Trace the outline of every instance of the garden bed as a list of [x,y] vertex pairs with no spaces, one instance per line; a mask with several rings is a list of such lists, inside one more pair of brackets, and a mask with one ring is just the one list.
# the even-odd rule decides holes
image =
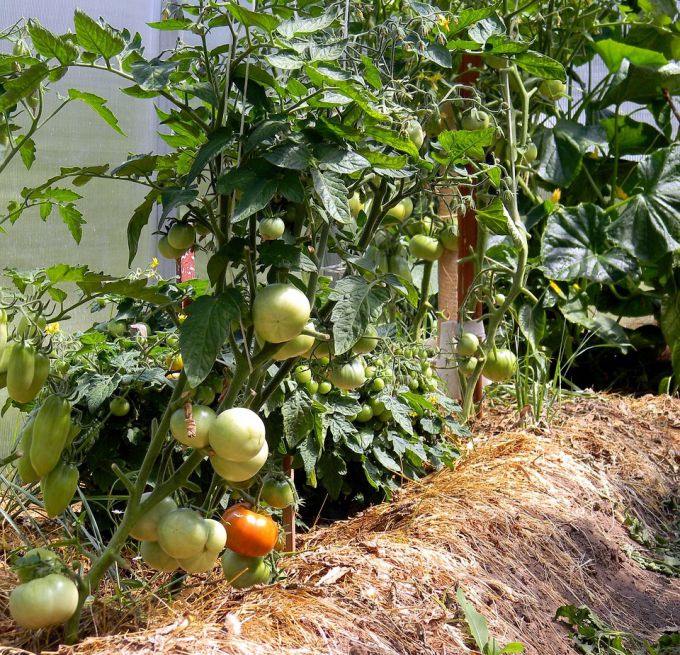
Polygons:
[[[270,587],[242,592],[231,591],[216,573],[204,578],[193,577],[172,605],[138,590],[134,608],[121,612],[107,593],[110,609],[98,604],[87,620],[90,636],[75,647],[60,647],[59,653],[175,653],[284,654],[339,653],[366,654],[465,653],[472,647],[454,595],[460,585],[478,611],[485,615],[498,642],[521,641],[529,653],[572,653],[566,627],[553,619],[556,608],[565,604],[588,605],[611,625],[651,638],[680,624],[680,579],[641,568],[623,549],[646,550],[631,539],[623,520],[630,514],[660,535],[666,520],[664,505],[678,496],[680,457],[680,402],[666,397],[629,398],[599,395],[563,405],[551,425],[522,429],[515,414],[503,408],[489,408],[475,427],[475,446],[455,470],[438,472],[420,483],[407,485],[395,502],[375,507],[349,520],[314,530],[303,538],[298,555],[281,560],[288,578]],[[5,617],[12,576],[5,567],[0,572],[0,633],[5,647],[38,648],[48,642],[29,639]]]

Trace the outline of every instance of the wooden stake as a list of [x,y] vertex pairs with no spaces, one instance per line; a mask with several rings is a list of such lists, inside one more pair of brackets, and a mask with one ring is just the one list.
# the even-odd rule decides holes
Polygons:
[[[296,550],[296,515],[294,506],[292,505],[283,510],[282,517],[285,533],[285,546],[287,552],[292,552]],[[294,471],[292,467],[293,456],[288,455],[283,458],[283,468],[284,472],[290,479],[294,484]]]

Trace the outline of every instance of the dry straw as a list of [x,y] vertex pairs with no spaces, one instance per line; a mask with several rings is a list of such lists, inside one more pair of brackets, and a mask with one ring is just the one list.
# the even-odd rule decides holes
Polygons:
[[[287,578],[273,586],[244,592],[232,592],[217,574],[191,578],[171,604],[145,590],[134,591],[124,610],[113,597],[95,604],[87,621],[90,637],[74,648],[61,647],[58,652],[86,654],[139,653],[258,655],[262,654],[441,655],[470,652],[471,645],[455,601],[455,590],[460,584],[501,643],[521,640],[531,654],[572,653],[565,628],[552,620],[556,608],[565,603],[587,604],[619,628],[650,636],[680,622],[680,583],[639,568],[620,549],[630,541],[621,522],[626,511],[632,511],[654,529],[662,528],[664,501],[677,493],[680,458],[680,402],[665,397],[625,398],[610,396],[582,400],[564,406],[551,426],[516,429],[516,415],[494,407],[478,422],[474,447],[454,471],[443,471],[405,487],[395,502],[375,507],[348,521],[318,529],[303,539],[300,553],[283,560]],[[37,648],[49,642],[49,637],[18,632],[7,618],[0,619],[0,653],[20,652],[12,647]],[[0,616],[4,618],[13,578],[6,568],[0,570]]]

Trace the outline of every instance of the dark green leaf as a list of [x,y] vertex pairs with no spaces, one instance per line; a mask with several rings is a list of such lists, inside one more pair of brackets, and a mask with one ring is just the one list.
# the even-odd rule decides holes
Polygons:
[[524,303],[518,313],[518,324],[522,333],[533,350],[536,350],[544,335],[546,326],[546,313],[544,308],[539,305],[534,306],[528,303]]
[[452,163],[463,162],[472,157],[479,158],[483,158],[485,149],[495,142],[496,132],[495,128],[490,127],[481,130],[473,131],[460,130],[456,131],[445,130],[440,133],[438,139],[440,145],[444,148]]
[[262,157],[272,164],[279,167],[284,168],[301,171],[307,169],[311,162],[312,158],[310,151],[304,144],[286,143],[270,151],[263,154]]
[[450,51],[445,47],[436,43],[431,43],[422,51],[422,55],[427,59],[444,68],[452,68],[452,57]]
[[368,84],[370,84],[374,89],[379,90],[383,89],[383,85],[379,69],[374,64],[370,57],[362,54],[361,59],[363,66],[363,72],[364,78]]
[[143,60],[133,62],[130,66],[132,76],[139,86],[144,91],[157,91],[165,89],[169,82],[170,74],[178,67],[178,62],[166,61],[157,58],[149,61]]
[[666,344],[673,346],[680,343],[680,293],[671,293],[661,297],[660,317],[659,324],[663,334]]
[[500,198],[495,198],[488,206],[478,209],[475,214],[477,221],[485,227],[491,234],[502,235],[509,235],[508,224],[508,214]]
[[22,99],[27,97],[37,90],[43,80],[48,76],[49,70],[45,64],[41,63],[32,66],[26,69],[16,78],[3,81],[4,91],[0,96],[0,113],[8,111]]
[[513,58],[516,64],[530,75],[541,77],[545,79],[553,79],[566,81],[566,74],[563,65],[559,62],[547,56],[537,52],[531,51],[519,53]]
[[242,6],[237,2],[233,2],[227,5],[228,10],[244,27],[254,27],[262,29],[265,33],[270,33],[276,29],[279,25],[279,20],[269,12],[258,12],[252,11]]
[[128,224],[127,229],[127,236],[129,257],[128,266],[131,266],[133,260],[136,255],[142,229],[147,225],[151,212],[155,204],[158,194],[156,190],[152,190],[146,197],[144,201],[135,209],[133,215]]
[[311,259],[301,251],[299,247],[288,244],[279,239],[278,240],[266,241],[262,242],[259,246],[259,258],[258,263],[264,267],[272,266],[276,268],[281,268],[293,270],[301,270],[307,272],[317,272],[317,267]]
[[78,100],[82,101],[89,106],[112,128],[121,135],[126,136],[120,127],[117,118],[110,109],[106,106],[107,100],[91,93],[80,91],[76,89],[69,89],[68,93],[71,100]]
[[312,172],[312,176],[314,184],[314,189],[322,204],[332,221],[344,224],[349,223],[351,217],[350,214],[347,195],[348,195],[347,189],[339,176],[331,172],[323,172],[313,167]]
[[32,138],[28,137],[22,139],[19,149],[20,156],[26,168],[30,170],[35,160],[35,154],[36,150],[35,143]]
[[315,422],[313,406],[311,398],[306,393],[295,393],[288,398],[281,409],[283,420],[284,435],[289,448],[292,449],[299,445],[314,429]]
[[75,10],[74,23],[78,42],[85,50],[102,56],[108,60],[122,52],[125,46],[125,43],[122,37],[108,25],[102,25],[97,22],[79,9]]
[[667,137],[655,127],[648,123],[635,120],[629,116],[612,117],[601,120],[600,124],[605,128],[612,152],[616,147],[620,155],[631,154],[647,154],[658,148],[668,146],[669,142]]
[[468,30],[468,37],[483,46],[491,36],[505,33],[505,26],[502,19],[496,13],[489,16],[478,20]]
[[419,151],[410,139],[399,136],[399,134],[391,130],[374,125],[367,125],[365,129],[365,134],[373,138],[377,141],[386,145],[390,146],[395,149],[408,154],[415,158],[419,158]]
[[198,193],[195,189],[165,188],[161,194],[161,201],[163,206],[163,210],[161,215],[161,219],[165,219],[175,209],[180,206],[191,204],[196,198]]
[[190,186],[209,162],[224,149],[231,139],[233,135],[233,131],[229,128],[223,127],[210,134],[207,141],[201,145],[197,153],[185,183],[185,186]]
[[619,68],[623,59],[627,59],[632,63],[638,65],[657,65],[662,66],[668,63],[666,57],[660,52],[618,42],[612,39],[602,39],[594,43],[595,49],[602,58],[610,72],[616,72]]
[[390,295],[386,288],[371,286],[364,278],[357,276],[348,276],[338,281],[335,287],[331,292],[330,299],[336,303],[332,311],[333,333],[336,353],[341,354],[347,352],[365,332],[368,325],[375,322],[378,318],[385,303],[389,301]]
[[359,153],[346,149],[323,145],[318,150],[317,155],[320,167],[326,170],[341,174],[350,174],[364,169],[370,166],[369,161]]
[[637,264],[634,258],[622,249],[611,244],[607,237],[608,217],[601,208],[593,204],[582,204],[575,208],[563,208],[549,216],[541,246],[543,269],[547,277],[556,280],[572,280],[581,278],[604,283],[616,282],[627,275],[634,275],[637,271]]
[[642,261],[656,261],[666,253],[680,249],[680,148],[672,147],[659,150],[643,159],[638,166],[634,186],[639,192],[631,197],[620,212],[620,217],[611,225],[609,233],[611,237],[632,254]]
[[231,289],[218,296],[201,296],[186,308],[187,317],[180,329],[180,347],[188,383],[192,387],[196,387],[207,377],[221,352],[231,326],[231,321],[239,319],[241,297],[237,290]]

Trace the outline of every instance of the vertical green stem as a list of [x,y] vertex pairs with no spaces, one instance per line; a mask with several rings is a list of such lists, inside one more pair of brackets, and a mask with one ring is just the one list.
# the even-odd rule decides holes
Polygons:
[[433,266],[433,262],[424,262],[422,282],[421,285],[420,302],[415,316],[412,335],[415,342],[420,340],[422,324],[429,305],[429,292],[431,276]]

